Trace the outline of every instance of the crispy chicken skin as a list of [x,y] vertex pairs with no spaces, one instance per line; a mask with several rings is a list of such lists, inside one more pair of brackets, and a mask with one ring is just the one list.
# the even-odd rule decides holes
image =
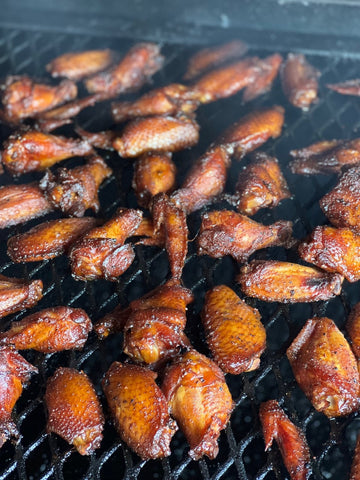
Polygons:
[[353,79],[335,84],[327,84],[326,87],[337,92],[338,93],[345,95],[350,95],[359,96],[360,94],[360,79]]
[[360,201],[360,166],[356,166],[351,168],[342,174],[338,183],[330,192],[320,199],[320,206],[326,216],[333,225],[337,227],[344,227],[352,229],[356,232],[360,234],[360,211],[359,207]]
[[350,340],[351,346],[357,360],[360,361],[360,303],[356,303],[351,310],[346,324],[346,329],[348,333]]
[[359,396],[360,379],[356,360],[346,339],[331,319],[325,318],[313,318],[308,320],[303,328],[287,350],[287,355],[297,382],[312,403],[315,409],[330,417],[344,416],[358,410],[360,401]]
[[92,327],[91,321],[84,310],[77,308],[72,308],[64,306],[60,306],[42,310],[26,317],[17,322],[12,322],[11,326],[9,330],[0,334],[0,344],[12,345],[18,350],[32,349],[44,353],[51,353],[73,349],[82,349],[85,344]]
[[245,262],[251,254],[257,250],[271,246],[291,246],[292,222],[284,221],[280,221],[268,226],[263,225],[245,216],[235,212],[226,210],[206,212],[202,217],[202,221],[197,239],[198,247],[198,254],[202,255],[206,254],[214,258],[220,258],[226,255],[231,255],[237,262]]
[[324,270],[330,272],[336,272],[344,276],[350,282],[355,282],[360,280],[360,235],[355,233],[347,228],[336,228],[329,226],[319,226],[314,229],[309,238],[300,244],[298,249],[300,257],[307,262],[311,263]]
[[159,193],[166,193],[171,192],[174,188],[176,176],[176,166],[172,159],[171,153],[165,153],[159,154],[153,153],[149,153],[141,156],[136,162],[134,168],[134,173],[132,182],[132,186],[135,191],[138,203],[142,207],[147,208],[152,197],[153,197]]
[[0,275],[0,318],[18,311],[31,308],[42,298],[43,282],[40,280],[33,280],[29,281],[24,279],[12,278]]
[[266,207],[271,208],[275,207],[284,199],[290,198],[291,195],[286,181],[281,171],[280,167],[276,158],[270,156],[263,152],[257,152],[253,154],[251,163],[242,170],[239,175],[235,190],[234,198],[237,209],[240,213],[247,215],[253,215],[262,208]]
[[11,418],[11,414],[15,404],[21,395],[23,387],[28,381],[33,373],[37,373],[37,368],[29,363],[12,347],[2,346],[0,349],[0,447],[12,436],[18,436],[19,434],[15,425]]
[[196,144],[199,138],[199,125],[192,119],[183,115],[178,117],[164,116],[156,116],[134,120],[127,124],[120,136],[113,141],[113,146],[122,158],[132,158],[151,151],[160,152],[174,152],[188,148]]
[[351,140],[339,140],[321,141],[302,149],[289,151],[294,160],[290,164],[291,171],[295,174],[304,174],[304,175],[337,173],[341,171],[343,167],[349,166],[360,163],[360,139],[355,139]]
[[230,165],[230,156],[225,147],[219,146],[213,146],[208,149],[203,156],[202,156],[194,163],[181,187],[172,194],[171,198],[179,208],[181,208],[188,214],[201,208],[211,202],[213,198],[222,193],[225,186],[227,171]]
[[170,442],[174,433],[178,430],[176,422],[170,417],[168,404],[163,393],[155,382],[157,374],[149,369],[139,366],[114,362],[110,367],[102,382],[104,392],[118,432],[125,443],[129,445],[132,450],[144,460],[162,458],[171,455]]
[[[178,352],[180,347],[189,345],[188,339],[183,332],[186,322],[186,307],[193,299],[192,291],[182,287],[178,281],[170,280],[164,285],[158,287],[144,296],[130,303],[130,313],[124,327],[124,352],[137,362],[149,364],[157,366],[165,360],[173,356]],[[113,331],[118,329],[119,325],[118,318],[114,326]]]
[[276,138],[280,136],[284,120],[284,111],[283,107],[277,106],[253,111],[246,115],[238,122],[232,125],[229,129],[225,131],[217,142],[218,144],[226,146],[230,153],[238,160],[242,159],[244,156],[259,147],[271,138]]
[[110,70],[98,74],[85,80],[85,85],[89,93],[105,93],[110,98],[125,92],[137,90],[145,84],[151,77],[155,73],[162,68],[164,62],[164,58],[160,53],[160,47],[152,43],[140,43],[133,46],[127,54],[122,59],[119,64],[115,66]]
[[257,63],[255,71],[254,81],[249,83],[246,87],[243,94],[242,98],[243,102],[248,102],[269,91],[270,90],[277,75],[280,67],[283,61],[283,57],[277,53],[275,54],[260,60]]
[[77,81],[106,69],[112,62],[115,54],[109,49],[105,49],[103,50],[92,50],[81,52],[66,53],[54,59],[46,66],[46,70],[54,77],[65,77],[72,80]]
[[76,167],[72,169],[60,168],[54,174],[48,170],[39,185],[48,201],[50,202],[54,209],[58,209],[69,216],[82,217],[87,209],[91,208],[93,211],[97,212],[99,208],[98,189],[102,182],[113,173],[100,156],[95,156],[90,158],[85,165]]
[[303,110],[308,110],[311,104],[317,101],[318,89],[318,79],[321,73],[311,65],[308,62],[303,54],[297,54],[289,53],[287,58],[280,71],[280,76],[284,93],[291,104]]
[[61,367],[57,369],[54,375],[48,381],[45,396],[45,402],[47,407],[48,413],[47,431],[55,433],[74,446],[81,455],[89,455],[95,451],[100,445],[103,436],[104,418],[101,406],[92,383],[84,372],[80,372],[74,369]]
[[239,40],[236,40],[217,46],[208,47],[200,50],[190,57],[188,63],[186,72],[183,77],[184,80],[192,80],[201,74],[230,60],[244,56],[248,49],[248,46],[243,42]]
[[215,287],[206,293],[204,307],[201,316],[205,331],[207,342],[215,362],[225,373],[238,374],[256,369],[260,366],[260,356],[266,348],[266,332],[260,320],[260,315],[258,311],[248,305],[236,295],[234,291],[224,285]]
[[31,184],[15,185],[7,185],[0,188],[0,228],[4,228],[27,222],[32,219],[42,216],[52,211],[53,207],[44,195],[42,191],[36,183],[29,183]]
[[66,252],[75,241],[97,225],[98,220],[91,217],[85,217],[81,218],[75,218],[57,219],[37,225],[27,232],[10,237],[7,243],[7,253],[15,263],[39,261],[50,259],[61,255]]
[[185,436],[190,446],[189,455],[195,460],[199,459],[206,454],[210,459],[214,459],[218,453],[218,446],[217,441],[221,432],[227,425],[234,405],[222,371],[213,361],[193,349],[178,358],[169,366],[165,372],[162,388],[170,407],[170,413],[174,417]]
[[360,435],[358,435],[355,449],[351,468],[349,480],[359,480],[360,476]]
[[275,439],[278,444],[284,463],[290,475],[291,480],[307,480],[310,473],[310,451],[304,433],[298,427],[293,424],[275,399],[260,404],[259,415],[262,426],[265,443],[265,451],[270,447]]
[[116,282],[118,276],[124,273],[134,260],[135,254],[131,244],[124,245],[125,240],[134,234],[142,219],[142,212],[139,210],[120,208],[111,219],[104,224],[91,230],[78,240],[73,246],[69,254],[72,274],[77,280],[91,280],[102,278]]
[[237,279],[241,286],[242,291],[248,296],[258,298],[265,301],[286,303],[313,302],[322,300],[326,300],[340,294],[343,280],[344,279],[341,275],[324,272],[316,268],[292,263],[270,260],[254,260],[243,266]]
[[77,88],[75,83],[69,80],[63,80],[58,86],[51,86],[43,84],[37,84],[27,76],[11,76],[7,78],[2,95],[2,100],[5,116],[10,123],[17,123],[28,117],[33,117],[41,112],[51,109],[66,102],[74,99],[77,95]]
[[10,136],[4,143],[1,158],[2,163],[12,175],[17,176],[27,172],[44,170],[65,159],[76,156],[86,156],[94,153],[91,145],[84,140],[69,138],[47,134],[34,130],[23,133],[18,133]]
[[194,88],[185,86],[181,84],[170,84],[153,90],[152,90],[133,102],[116,102],[112,103],[111,108],[112,116],[115,122],[118,123],[138,117],[144,117],[158,115],[173,115],[180,112],[189,114],[197,109],[200,103],[200,93]]

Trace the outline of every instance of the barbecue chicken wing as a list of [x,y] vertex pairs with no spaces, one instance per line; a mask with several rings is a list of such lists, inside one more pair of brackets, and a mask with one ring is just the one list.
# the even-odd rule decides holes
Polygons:
[[338,93],[345,95],[350,95],[359,96],[360,94],[360,79],[353,79],[335,84],[326,84],[327,88],[331,89],[337,92]]
[[0,318],[24,309],[32,308],[42,298],[43,282],[40,280],[34,280],[28,281],[24,279],[12,278],[0,275]]
[[252,100],[263,94],[264,94],[270,90],[277,75],[280,67],[283,61],[282,55],[276,53],[264,59],[260,59],[257,63],[256,67],[255,72],[254,80],[247,85],[244,91],[242,99],[244,103]]

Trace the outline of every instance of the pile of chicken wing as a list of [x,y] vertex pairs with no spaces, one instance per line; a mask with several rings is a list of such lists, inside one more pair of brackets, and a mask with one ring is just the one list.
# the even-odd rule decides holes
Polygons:
[[[217,457],[220,432],[227,427],[234,405],[224,374],[238,375],[259,368],[266,345],[266,331],[259,312],[246,297],[252,297],[267,302],[295,303],[324,301],[340,295],[343,283],[360,281],[360,139],[322,141],[299,150],[292,150],[291,172],[296,175],[339,174],[338,184],[320,200],[320,206],[330,223],[317,226],[308,238],[294,239],[292,221],[280,220],[268,226],[250,218],[263,208],[271,209],[292,196],[278,159],[258,149],[269,140],[281,136],[287,110],[295,107],[307,112],[317,100],[319,73],[302,54],[272,55],[265,58],[246,56],[247,46],[238,40],[220,46],[201,50],[190,58],[182,82],[151,89],[132,101],[120,99],[122,95],[143,90],[166,61],[157,44],[137,43],[123,56],[107,49],[63,54],[45,67],[52,77],[63,80],[39,83],[27,76],[8,76],[3,84],[0,120],[13,130],[1,149],[1,168],[14,177],[42,170],[43,176],[38,182],[8,184],[0,188],[0,228],[5,229],[57,211],[59,218],[48,220],[8,239],[7,254],[14,263],[37,262],[67,255],[72,276],[81,282],[102,279],[116,283],[137,257],[136,244],[166,250],[169,266],[168,279],[152,291],[126,305],[120,305],[94,323],[83,309],[57,305],[27,315],[0,333],[0,444],[19,435],[11,416],[14,405],[37,368],[26,361],[17,351],[32,349],[44,354],[83,348],[93,328],[101,342],[112,334],[122,339],[126,361],[112,363],[101,381],[108,411],[122,440],[144,460],[170,456],[170,442],[178,428],[186,435],[192,459]],[[359,411],[360,304],[351,311],[347,324],[347,339],[330,318],[304,318],[304,326],[288,347],[287,356],[297,382],[316,410],[331,418]],[[82,456],[92,454],[101,444],[105,419],[100,401],[90,378],[82,371],[59,366],[46,385],[45,401],[48,412],[47,429],[71,443]],[[190,241],[196,242],[197,254],[219,259],[229,255],[238,266],[239,295],[225,284],[216,285],[206,293],[200,318],[207,345],[207,356],[196,350],[185,333],[188,305],[195,299],[192,291],[184,286],[182,278]],[[202,134],[195,113],[203,105],[241,94],[243,102],[249,102],[269,91],[279,74],[285,104],[250,111],[217,135],[191,167],[181,185],[177,184],[176,152],[195,146]],[[259,414],[267,450],[275,438],[291,479],[305,480],[311,472],[311,454],[303,431],[291,421],[275,398],[259,405]],[[139,208],[119,207],[111,218],[87,215],[99,212],[99,187],[114,173],[103,157],[106,150],[116,151],[120,159],[133,159],[133,188]],[[34,307],[43,298],[43,281],[0,276],[0,317]],[[76,125],[72,138],[54,132],[65,124],[76,123],[79,112],[105,101],[118,128],[92,133]],[[296,263],[271,259],[251,259],[253,252],[273,246],[292,250]],[[233,193],[224,192],[230,166],[235,161],[244,161]],[[341,94],[359,95],[359,79],[328,86]],[[187,216],[201,209],[201,223],[195,239],[189,239]],[[74,168],[53,167],[71,157],[83,157],[83,162]],[[227,209],[215,209],[211,204],[227,202]],[[355,458],[353,472],[357,470],[360,458]]]

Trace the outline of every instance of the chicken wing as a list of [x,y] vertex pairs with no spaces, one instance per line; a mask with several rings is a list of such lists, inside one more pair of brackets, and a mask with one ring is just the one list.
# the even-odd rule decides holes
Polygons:
[[134,120],[126,125],[121,135],[113,140],[113,146],[122,158],[132,158],[151,151],[160,152],[174,152],[188,148],[196,144],[199,138],[199,124],[194,120],[183,115],[178,117],[162,116],[157,116]]
[[39,261],[50,259],[65,253],[76,240],[98,224],[98,220],[91,217],[85,217],[81,218],[74,218],[58,219],[43,223],[34,227],[27,232],[10,237],[7,243],[7,253],[15,263]]
[[164,62],[164,58],[160,53],[160,47],[153,43],[140,43],[133,46],[127,54],[123,58],[118,65],[114,66],[112,69],[98,74],[85,80],[85,85],[89,93],[104,93],[110,98],[125,92],[134,91],[143,86],[158,70],[162,68]]
[[162,458],[170,455],[170,441],[178,428],[176,422],[170,418],[168,404],[163,393],[157,385],[155,381],[157,374],[143,367],[133,365],[114,362],[109,369],[102,382],[104,392],[118,432],[123,440],[127,444],[144,460]]
[[234,405],[222,371],[213,361],[193,349],[178,358],[169,366],[165,372],[162,388],[170,407],[170,413],[174,417],[185,436],[190,446],[189,454],[195,461],[206,455],[213,460],[218,454],[218,446],[217,441],[221,431],[225,428],[229,420]]
[[260,320],[260,315],[258,311],[248,305],[236,295],[234,291],[224,285],[215,287],[206,293],[204,307],[201,316],[205,331],[206,339],[215,362],[225,373],[238,374],[256,369],[260,366],[260,356],[266,348],[266,332]]
[[230,165],[230,156],[225,147],[219,146],[215,146],[209,148],[202,157],[197,160],[192,167],[180,189],[176,190],[170,197],[180,209],[181,208],[188,214],[197,210],[208,204],[214,198],[222,192],[225,186],[227,171]]
[[281,408],[276,400],[270,400],[260,405],[259,415],[261,420],[266,450],[271,446],[274,438],[278,444],[284,463],[290,475],[291,480],[307,480],[310,474],[310,451],[304,433],[298,427],[293,424],[285,413]]
[[228,150],[236,159],[240,160],[247,154],[259,147],[271,138],[276,138],[280,136],[284,120],[284,109],[278,105],[273,107],[253,111],[246,115],[238,122],[233,125],[218,139],[216,143],[225,146]]
[[206,212],[202,217],[202,221],[197,239],[198,247],[198,254],[202,255],[206,254],[214,258],[220,258],[226,255],[231,255],[237,262],[245,262],[251,254],[257,250],[272,246],[283,246],[288,247],[292,245],[292,222],[280,221],[268,226],[256,222],[245,216],[229,210]]
[[65,77],[74,81],[78,81],[91,75],[93,75],[106,69],[113,62],[114,54],[110,49],[105,49],[103,50],[92,50],[81,52],[66,53],[56,58],[46,65],[46,70],[54,77]]
[[101,406],[92,383],[84,372],[80,372],[71,368],[58,368],[53,376],[48,381],[45,396],[45,402],[47,407],[48,413],[47,431],[55,433],[74,446],[81,455],[89,455],[99,448],[103,436],[104,418]]
[[355,282],[360,280],[360,235],[353,232],[347,228],[336,228],[328,226],[319,226],[314,229],[309,238],[300,244],[298,249],[300,257],[307,262],[311,263],[328,272],[336,272],[344,276],[350,282]]
[[28,316],[17,322],[12,322],[10,329],[8,331],[0,333],[0,344],[12,345],[18,350],[24,350],[31,349],[45,353],[51,353],[73,349],[82,349],[86,342],[92,327],[91,321],[84,310],[77,308],[73,308],[62,306],[45,309]]
[[287,355],[297,382],[312,403],[315,409],[330,417],[344,416],[358,410],[360,402],[359,395],[360,379],[356,360],[346,339],[331,319],[325,317],[309,319],[303,328],[287,350]]
[[32,308],[42,298],[43,282],[40,280],[34,280],[28,281],[24,279],[12,278],[0,275],[0,318],[21,310]]
[[344,279],[341,275],[328,273],[312,267],[286,262],[270,260],[264,261],[258,260],[254,260],[240,268],[240,274],[237,278],[242,290],[246,295],[270,302],[292,303],[305,302],[313,302],[322,300],[326,300],[340,294],[343,280]]
[[346,329],[349,336],[352,349],[359,364],[360,356],[360,303],[356,303],[351,310],[346,324]]
[[253,215],[262,208],[266,207],[271,208],[275,207],[284,199],[290,198],[291,195],[286,181],[281,171],[280,167],[276,158],[270,156],[263,152],[255,152],[253,156],[251,163],[244,168],[239,175],[235,190],[233,200],[239,212],[246,215]]
[[23,387],[28,381],[33,373],[37,373],[38,369],[29,363],[12,347],[2,346],[0,349],[0,447],[12,436],[18,437],[19,433],[15,425],[11,418],[11,414],[15,404],[21,395]]
[[359,96],[360,94],[360,79],[353,79],[335,84],[327,84],[326,87],[337,92],[338,93],[345,95],[350,95]]
[[243,102],[248,102],[269,91],[270,90],[277,75],[280,67],[283,61],[281,54],[276,53],[257,62],[254,76],[254,80],[248,84],[245,88],[242,98]]
[[1,162],[12,175],[17,176],[27,172],[44,170],[65,159],[76,156],[86,156],[94,153],[92,146],[84,140],[69,138],[47,134],[34,130],[23,133],[19,133],[12,135],[4,142],[1,154]]
[[339,140],[321,141],[302,149],[289,151],[294,160],[290,164],[291,171],[295,174],[305,174],[303,175],[337,173],[341,171],[343,167],[349,166],[360,163],[360,139],[355,139],[351,140]]
[[39,113],[53,108],[66,102],[74,99],[77,95],[77,88],[75,83],[69,80],[63,80],[58,86],[51,86],[43,84],[38,84],[28,77],[29,76],[11,76],[7,78],[3,89],[2,100],[5,116],[10,123],[17,123],[26,118],[35,116]]
[[[179,282],[171,280],[164,285],[159,287],[137,300],[130,303],[130,314],[125,324],[124,331],[124,352],[137,362],[158,365],[178,352],[180,347],[189,345],[188,339],[183,332],[186,322],[186,306],[194,299],[191,291],[181,286]],[[118,320],[114,328],[119,326]]]
[[171,153],[156,154],[148,153],[140,157],[136,162],[134,168],[134,173],[132,182],[132,186],[135,191],[138,203],[142,207],[147,208],[152,197],[153,197],[159,193],[168,193],[173,190],[175,184],[176,170],[176,166],[172,159]]
[[85,166],[79,166],[72,169],[60,168],[54,173],[47,171],[39,185],[48,201],[50,202],[54,209],[58,209],[67,215],[79,217],[83,216],[86,210],[90,207],[93,211],[97,212],[99,208],[98,189],[102,182],[113,173],[101,157],[95,156],[90,158]]
[[283,91],[291,104],[303,110],[308,110],[311,104],[317,101],[318,97],[318,79],[321,73],[311,65],[308,62],[303,54],[296,54],[290,53],[287,58],[280,71],[280,75]]
[[333,225],[337,227],[343,227],[353,229],[355,232],[360,233],[360,211],[359,207],[360,203],[360,166],[356,166],[351,168],[342,174],[339,181],[335,187],[320,200],[320,206],[326,216]]
[[234,40],[219,46],[214,46],[206,48],[200,50],[190,57],[188,63],[186,72],[183,76],[184,80],[192,80],[208,70],[209,70],[232,59],[243,57],[248,50],[248,46],[243,42],[239,40]]
[[352,463],[350,475],[349,480],[359,480],[360,476],[360,435],[358,435],[355,449]]
[[142,219],[142,212],[138,210],[120,208],[111,219],[104,224],[91,230],[76,242],[72,247],[69,255],[72,273],[75,278],[79,280],[92,280],[100,278],[104,278],[112,281],[116,281],[118,276],[125,272],[134,260],[135,254],[131,244],[124,245],[125,240],[129,237],[134,234]]
[[118,333],[122,332],[126,323],[131,313],[131,307],[124,308],[120,304],[115,307],[115,309],[108,313],[103,317],[99,320],[98,320],[94,326],[94,330],[100,339],[105,339],[110,335],[114,333]]

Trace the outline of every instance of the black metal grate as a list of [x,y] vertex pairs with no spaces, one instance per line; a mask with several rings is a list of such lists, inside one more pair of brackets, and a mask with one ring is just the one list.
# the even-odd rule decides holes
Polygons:
[[[43,402],[46,381],[58,366],[70,366],[86,371],[94,383],[106,409],[100,385],[101,377],[113,361],[123,358],[121,350],[122,338],[119,334],[100,343],[92,333],[83,351],[44,355],[25,351],[26,358],[38,367],[40,374],[34,377],[15,406],[14,419],[23,437],[18,444],[7,442],[0,451],[0,480],[65,479],[177,479],[268,480],[288,478],[276,446],[265,455],[258,417],[258,407],[261,401],[277,397],[290,417],[305,430],[314,458],[312,479],[345,479],[350,468],[351,454],[360,425],[356,414],[343,419],[330,420],[315,411],[296,383],[284,352],[306,321],[315,314],[330,316],[342,329],[350,307],[360,299],[358,284],[345,283],[341,296],[326,303],[285,306],[247,299],[260,310],[268,334],[268,348],[257,371],[246,374],[226,377],[236,405],[230,424],[221,435],[219,456],[212,462],[205,458],[196,463],[187,456],[188,447],[180,431],[173,438],[171,458],[160,461],[142,461],[121,442],[109,420],[106,425],[101,448],[91,457],[82,457],[59,437],[45,434],[46,412]],[[203,107],[197,112],[201,129],[200,144],[190,151],[175,154],[180,183],[190,165],[222,130],[253,108],[278,103],[286,105],[286,122],[282,136],[277,141],[266,144],[265,149],[279,158],[294,197],[273,210],[264,210],[254,218],[267,224],[283,218],[293,220],[295,237],[303,238],[313,227],[326,222],[317,201],[335,182],[335,176],[299,177],[292,175],[287,167],[289,149],[302,147],[320,139],[355,137],[360,126],[360,100],[349,97],[342,97],[324,87],[325,83],[360,76],[360,67],[353,59],[309,54],[309,59],[322,73],[319,102],[306,115],[287,104],[277,82],[271,93],[245,106],[241,105],[241,95]],[[165,253],[155,248],[137,247],[137,257],[130,269],[115,283],[100,281],[86,283],[74,281],[71,277],[66,257],[24,265],[13,265],[5,253],[7,236],[30,229],[37,221],[0,233],[0,272],[6,275],[43,279],[45,296],[36,309],[63,304],[84,308],[95,321],[120,303],[124,305],[160,284],[168,276],[168,265]],[[37,77],[45,76],[44,67],[49,60],[66,51],[106,47],[125,52],[131,44],[127,40],[53,33],[37,33],[4,28],[0,30],[0,75],[27,73]],[[189,243],[189,254],[183,276],[184,284],[194,292],[195,302],[189,306],[187,332],[196,349],[207,352],[199,317],[205,292],[215,284],[225,283],[242,295],[234,280],[239,267],[229,258],[218,260],[195,256],[195,243]],[[100,217],[110,217],[118,206],[136,207],[135,197],[131,190],[132,162],[121,159],[116,155],[106,153],[105,157],[115,174],[102,185],[100,194],[101,208]],[[163,45],[167,61],[165,68],[154,77],[154,84],[161,85],[180,79],[188,56],[193,49],[176,45]],[[112,126],[108,105],[103,104],[80,114],[78,121],[83,127],[95,130]],[[255,253],[254,257],[298,260],[295,252],[275,248]],[[199,226],[200,212],[189,216],[190,238],[194,238]],[[227,191],[233,191],[240,165],[234,162],[231,167]],[[21,313],[4,319],[2,328],[25,314]],[[17,181],[24,182],[40,178],[36,174],[22,177]],[[9,134],[8,128],[0,125],[1,141]],[[265,48],[249,52],[265,56],[268,52]],[[5,175],[1,178],[3,184],[13,182],[11,178]],[[68,167],[77,163],[76,159],[63,163]],[[71,134],[73,129],[66,127],[63,132]]]

